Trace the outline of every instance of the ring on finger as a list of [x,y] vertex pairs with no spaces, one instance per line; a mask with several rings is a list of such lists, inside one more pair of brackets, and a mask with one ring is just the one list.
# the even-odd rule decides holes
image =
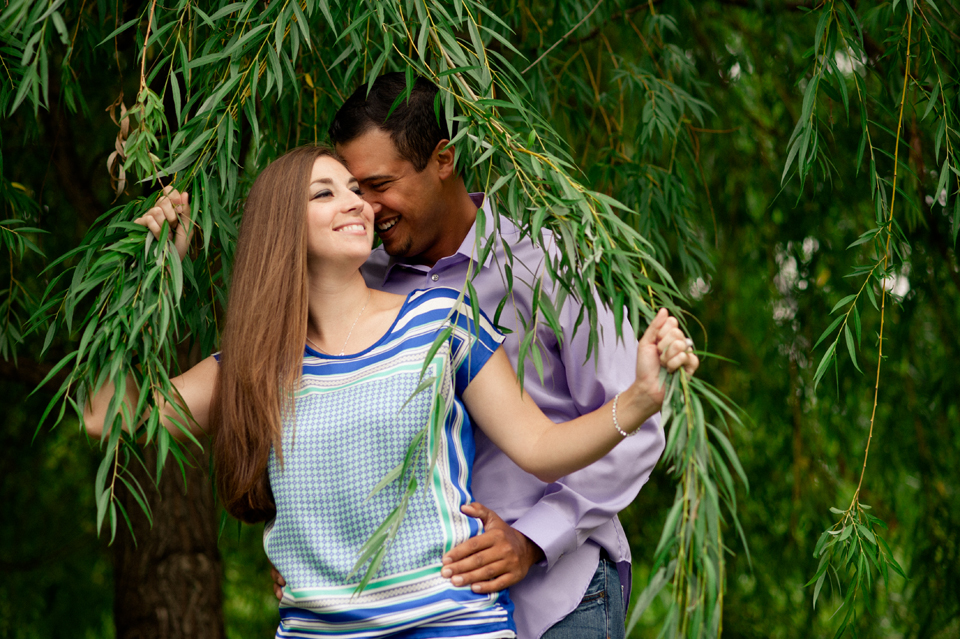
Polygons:
[[694,343],[692,339],[690,338],[685,338],[686,350],[685,352],[693,352],[694,348]]

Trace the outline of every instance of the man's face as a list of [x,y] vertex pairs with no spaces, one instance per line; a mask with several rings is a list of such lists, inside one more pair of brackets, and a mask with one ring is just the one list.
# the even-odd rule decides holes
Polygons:
[[434,263],[439,256],[431,256],[445,229],[441,189],[442,185],[436,162],[431,161],[423,171],[417,172],[413,164],[401,157],[388,132],[375,128],[336,148],[352,174],[358,179],[364,198],[372,205],[375,215],[375,229],[389,255],[403,257],[415,262]]

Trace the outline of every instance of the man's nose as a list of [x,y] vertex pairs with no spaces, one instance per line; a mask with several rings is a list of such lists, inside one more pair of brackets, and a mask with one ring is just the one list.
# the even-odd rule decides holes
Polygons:
[[375,193],[368,192],[363,194],[363,199],[369,203],[374,213],[376,214],[380,212],[382,208],[382,205]]

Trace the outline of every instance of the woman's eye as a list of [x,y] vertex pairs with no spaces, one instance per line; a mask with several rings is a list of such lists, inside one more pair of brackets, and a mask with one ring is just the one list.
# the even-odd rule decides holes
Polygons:
[[364,193],[359,187],[353,187],[355,188],[351,189],[357,196],[361,197],[365,194]]
[[311,199],[318,199],[324,197],[330,196],[331,192],[328,190],[323,190],[313,195]]

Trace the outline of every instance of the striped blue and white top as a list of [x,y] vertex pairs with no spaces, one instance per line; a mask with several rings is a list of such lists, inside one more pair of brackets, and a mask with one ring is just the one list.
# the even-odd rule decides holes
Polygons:
[[[484,316],[476,326],[470,304],[454,289],[436,288],[409,294],[390,330],[371,347],[355,355],[331,356],[306,348],[294,417],[283,419],[282,464],[273,451],[267,469],[278,513],[263,531],[266,554],[286,580],[277,637],[489,637],[513,637],[515,630],[508,593],[481,595],[454,585],[440,576],[442,554],[481,531],[479,521],[461,514],[459,506],[471,502],[470,485],[474,451],[473,427],[460,399],[464,389],[504,339]],[[372,489],[405,458],[409,445],[426,426],[426,434],[413,467],[418,486],[394,541],[373,578],[359,596],[355,588],[367,566],[350,576],[362,546],[398,503],[403,491],[396,480],[368,501]],[[450,329],[440,348],[432,351],[436,338]],[[432,453],[436,453],[436,464],[427,477]],[[424,391],[413,393],[431,378]],[[420,373],[429,355],[425,374]]]

